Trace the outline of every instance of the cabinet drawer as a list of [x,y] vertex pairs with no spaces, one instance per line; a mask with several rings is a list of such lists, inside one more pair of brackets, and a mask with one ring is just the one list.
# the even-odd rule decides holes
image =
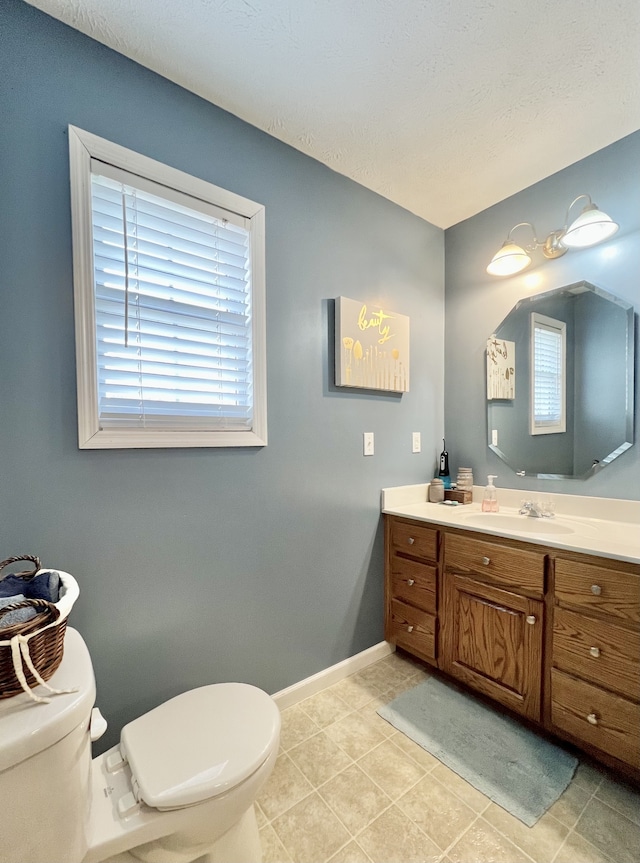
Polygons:
[[476,573],[490,581],[501,583],[511,588],[516,587],[529,592],[542,595],[544,588],[544,574],[545,554],[506,546],[472,537],[453,534],[445,534],[445,567],[463,573]]
[[394,557],[391,566],[391,599],[398,599],[413,605],[431,614],[436,614],[436,568],[404,558]]
[[585,682],[566,675],[556,669],[552,669],[552,701],[551,710],[552,722],[556,727],[635,767],[640,767],[640,706]]
[[632,699],[640,699],[640,633],[630,631],[607,621],[597,620],[556,606],[554,610],[553,652],[553,665],[562,670],[576,675]]
[[404,553],[432,561],[437,561],[437,543],[438,531],[425,525],[393,519],[391,523],[390,537],[392,551]]
[[422,655],[433,659],[436,655],[435,645],[436,617],[397,600],[391,600],[391,615],[390,640],[412,653]]
[[565,603],[600,612],[616,618],[622,622],[640,624],[640,576],[621,570],[558,558],[555,563],[555,595],[558,600]]

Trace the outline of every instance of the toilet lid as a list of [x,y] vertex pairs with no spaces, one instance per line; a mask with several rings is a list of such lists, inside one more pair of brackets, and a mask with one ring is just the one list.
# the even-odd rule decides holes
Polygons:
[[128,724],[122,729],[120,748],[130,766],[139,799],[156,809],[174,809],[194,804],[223,793],[241,782],[258,769],[278,744],[280,727],[280,714],[273,700],[263,691],[253,686],[239,683],[224,683],[206,686],[186,692],[168,701]]

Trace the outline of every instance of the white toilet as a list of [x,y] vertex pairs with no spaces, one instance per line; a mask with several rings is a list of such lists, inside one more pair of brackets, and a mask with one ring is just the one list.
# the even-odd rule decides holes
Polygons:
[[53,696],[49,703],[33,703],[26,694],[0,701],[0,863],[121,863],[138,860],[162,863],[260,863],[261,853],[253,803],[274,766],[279,744],[280,714],[273,700],[263,691],[247,684],[227,683],[205,686],[179,695],[123,727],[119,745],[91,761],[91,740],[98,738],[106,726],[97,711],[93,712],[96,690],[90,654],[78,631],[68,628],[63,660],[48,684],[60,690],[78,686],[78,692]]

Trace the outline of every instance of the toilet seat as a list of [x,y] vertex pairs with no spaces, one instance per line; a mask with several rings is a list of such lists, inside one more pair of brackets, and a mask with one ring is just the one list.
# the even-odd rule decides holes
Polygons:
[[158,810],[171,810],[193,805],[221,794],[245,780],[263,764],[277,743],[280,725],[279,711],[272,699],[263,691],[251,685],[238,683],[224,683],[201,687],[178,695],[123,727],[121,734],[120,749],[131,770],[134,794],[138,800]]

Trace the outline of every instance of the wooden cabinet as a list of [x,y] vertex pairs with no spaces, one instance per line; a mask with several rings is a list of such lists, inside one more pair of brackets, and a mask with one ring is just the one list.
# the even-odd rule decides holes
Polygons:
[[437,661],[437,583],[439,532],[431,527],[401,519],[386,519],[385,530],[386,568],[387,576],[385,580],[385,639],[431,664]]
[[586,613],[600,618],[604,617],[631,626],[640,626],[640,566],[619,564],[602,560],[596,563],[570,558],[558,557],[555,561],[555,580],[554,595],[557,601],[569,607],[575,607]]
[[640,709],[638,705],[587,682],[562,673],[554,668],[551,672],[552,698],[551,709],[552,729],[564,737],[568,736],[575,742],[589,745],[636,769],[640,768]]
[[640,632],[629,630],[606,621],[596,619],[557,606],[554,610],[553,643],[553,665],[560,670],[597,684],[605,688],[636,701],[640,701]]
[[478,580],[458,575],[453,571],[445,571],[444,588],[442,670],[532,720],[539,720],[542,665],[543,628],[543,603],[511,591],[496,587]]
[[543,641],[545,555],[537,549],[490,537],[450,532],[444,535],[443,603],[440,612],[442,632],[441,668],[468,685],[532,720],[540,720]]
[[436,659],[436,617],[408,604],[394,599],[391,603],[389,636],[388,640],[407,650],[417,656],[430,660]]
[[448,570],[464,574],[473,574],[482,580],[502,585],[518,592],[536,597],[543,597],[544,589],[545,555],[533,546],[524,547],[507,539],[499,540],[482,535],[482,539],[478,538],[478,534],[447,533],[445,539],[445,565]]
[[640,770],[640,578],[639,567],[612,561],[588,562],[576,556],[559,556],[555,560],[555,576],[550,681],[550,725],[554,731],[578,743],[587,744]]
[[385,637],[390,642],[433,665],[465,685],[635,777],[640,777],[640,566],[460,529],[446,528],[394,516],[385,516]]
[[439,531],[423,524],[400,519],[394,519],[388,522],[390,528],[388,537],[391,549],[395,555],[407,555],[422,560],[436,562],[438,554],[438,543]]

